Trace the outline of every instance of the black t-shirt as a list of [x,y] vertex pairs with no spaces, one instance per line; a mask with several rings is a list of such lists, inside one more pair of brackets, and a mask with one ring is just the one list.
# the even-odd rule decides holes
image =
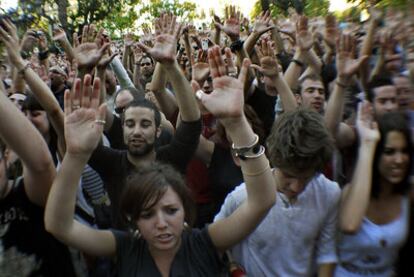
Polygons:
[[15,185],[7,196],[0,201],[0,251],[1,255],[0,268],[0,276],[75,276],[75,272],[73,266],[70,254],[67,248],[46,231],[44,227],[44,209],[31,203],[26,194],[22,180]]
[[[120,217],[119,204],[121,194],[125,183],[126,177],[130,175],[135,169],[134,165],[127,159],[127,150],[115,150],[98,144],[89,161],[89,165],[100,175],[105,185],[111,201],[112,211],[112,221],[117,228],[125,228]],[[201,120],[193,122],[181,122],[170,144],[161,147],[156,150],[156,161],[167,163],[171,165],[177,170],[183,174],[185,173],[188,164],[197,148],[201,131]]]
[[215,144],[213,153],[208,171],[210,183],[211,183],[213,200],[215,205],[215,212],[217,213],[221,207],[227,195],[228,194],[233,191],[235,187],[239,185],[243,182],[243,178],[241,168],[236,165],[233,160],[230,150],[222,147],[218,144]]
[[[113,122],[111,127],[105,134],[109,141],[111,145],[111,148],[120,150],[127,149],[127,147],[124,142],[123,137],[123,132],[121,119],[118,116],[114,115],[113,118]],[[162,146],[169,144],[171,141],[173,136],[171,132],[166,129],[162,128],[160,136],[155,140],[155,149],[157,149]]]
[[[218,254],[216,249],[213,244],[206,228],[201,230],[195,229],[188,231],[184,231],[182,235],[182,239],[180,248],[174,258],[170,271],[170,277],[201,277],[205,276],[214,277],[224,276],[225,268],[223,263]],[[116,271],[119,277],[125,276],[130,277],[137,276],[162,277],[148,249],[148,246],[145,240],[141,238],[136,238],[126,232],[112,231],[116,239],[117,257]]]

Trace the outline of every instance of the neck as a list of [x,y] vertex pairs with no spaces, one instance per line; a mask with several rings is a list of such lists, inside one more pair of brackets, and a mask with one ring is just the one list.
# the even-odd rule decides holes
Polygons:
[[394,195],[393,188],[393,184],[391,184],[385,181],[381,180],[380,183],[380,187],[379,198],[381,199],[387,198],[393,195]]
[[148,153],[144,155],[140,156],[136,156],[132,155],[128,150],[127,155],[127,157],[130,162],[136,167],[138,168],[149,164],[152,162],[154,162],[156,158],[156,152],[153,150]]

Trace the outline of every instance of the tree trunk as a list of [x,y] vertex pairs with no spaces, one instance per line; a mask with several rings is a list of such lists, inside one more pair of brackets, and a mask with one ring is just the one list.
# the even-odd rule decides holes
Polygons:
[[58,17],[61,25],[64,30],[67,30],[68,26],[67,14],[68,0],[55,0],[56,5],[57,3],[58,9]]
[[269,10],[270,3],[269,0],[260,0],[261,5],[262,9],[262,11],[266,11]]

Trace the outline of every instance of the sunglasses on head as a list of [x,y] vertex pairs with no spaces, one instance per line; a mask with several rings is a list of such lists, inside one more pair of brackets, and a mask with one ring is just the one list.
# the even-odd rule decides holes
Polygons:
[[124,107],[115,107],[114,110],[118,115],[122,114],[124,110]]

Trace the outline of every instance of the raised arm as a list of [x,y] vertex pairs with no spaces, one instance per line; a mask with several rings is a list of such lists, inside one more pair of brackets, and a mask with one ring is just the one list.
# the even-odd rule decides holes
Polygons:
[[[38,131],[35,128],[13,104],[7,98],[3,90],[0,94],[0,136],[4,141],[19,157],[23,164],[23,171],[25,190],[30,201],[40,206],[44,206],[50,186],[55,175],[55,168],[49,151],[45,141]],[[16,42],[14,37],[8,34],[5,30],[0,27],[0,39],[9,48],[11,44]],[[28,68],[28,64],[20,64],[17,70],[19,75],[24,75]],[[15,56],[9,56],[11,60],[17,61],[17,55]],[[1,21],[3,26],[5,25],[5,21]]]
[[350,85],[351,80],[353,76],[359,69],[362,64],[367,61],[368,57],[364,56],[357,59],[353,59],[353,53],[355,46],[355,41],[351,35],[347,34],[342,34],[338,42],[336,59],[337,77],[334,89],[329,99],[324,117],[328,129],[336,141],[336,145],[339,147],[347,146],[355,142],[354,132],[351,128],[342,122],[344,104],[345,100],[345,88]]
[[200,112],[192,91],[191,86],[180,68],[176,59],[176,49],[177,41],[179,37],[181,29],[181,25],[176,22],[176,17],[166,14],[164,14],[159,24],[161,24],[161,34],[156,37],[154,46],[151,48],[141,43],[138,44],[142,49],[153,57],[156,61],[160,63],[165,70],[173,87],[180,112],[182,120],[188,122],[195,121],[200,119]]
[[244,47],[247,53],[250,55],[256,43],[261,36],[268,31],[269,31],[275,28],[276,27],[272,24],[270,12],[266,11],[267,12],[262,12],[262,14],[258,17],[257,17],[253,26],[253,30],[245,41],[244,43]]
[[61,167],[53,183],[48,199],[45,212],[45,224],[46,230],[67,245],[73,247],[91,255],[104,256],[111,256],[115,255],[116,249],[115,239],[113,235],[110,231],[102,231],[93,229],[74,220],[74,210],[79,180],[86,164],[92,152],[97,145],[101,137],[103,130],[104,119],[106,109],[105,104],[99,106],[99,102],[100,82],[99,78],[95,78],[93,88],[91,85],[91,75],[86,75],[84,79],[83,87],[81,92],[80,78],[75,81],[73,93],[65,92],[65,136],[67,147],[67,151],[62,163]]
[[255,65],[251,66],[255,68],[261,72],[268,80],[264,80],[271,84],[277,91],[281,99],[283,106],[283,111],[290,111],[296,109],[297,103],[295,98],[290,88],[286,82],[283,76],[279,71],[278,64],[276,58],[274,49],[273,49],[270,41],[266,42],[262,40],[261,50],[258,46],[255,52],[259,54],[261,66]]
[[373,112],[371,106],[367,101],[359,106],[357,122],[357,128],[360,139],[360,144],[358,152],[358,158],[355,170],[350,184],[345,187],[342,193],[339,216],[339,224],[341,231],[352,234],[358,231],[369,205],[372,183],[373,161],[377,144],[380,138],[380,135],[377,124],[373,119]]
[[213,223],[209,225],[208,230],[213,243],[219,251],[224,251],[240,241],[253,231],[273,205],[275,200],[275,192],[276,188],[269,165],[269,162],[264,154],[264,148],[262,147],[251,149],[257,142],[257,138],[253,132],[243,112],[243,84],[246,77],[250,61],[246,59],[243,63],[239,77],[239,80],[226,76],[225,64],[221,57],[220,53],[215,51],[214,48],[209,51],[209,58],[210,68],[213,79],[214,91],[210,94],[204,94],[200,89],[197,93],[197,96],[203,106],[219,119],[224,126],[233,143],[233,149],[242,149],[246,147],[253,151],[246,155],[247,159],[240,159],[241,166],[248,194],[246,201],[231,215],[227,218]]

